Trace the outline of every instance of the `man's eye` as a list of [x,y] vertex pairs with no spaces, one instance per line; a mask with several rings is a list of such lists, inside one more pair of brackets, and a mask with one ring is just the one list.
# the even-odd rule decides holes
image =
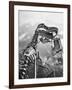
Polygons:
[[40,41],[43,41],[43,38],[40,38]]
[[49,38],[43,37],[42,38],[43,40],[47,40]]

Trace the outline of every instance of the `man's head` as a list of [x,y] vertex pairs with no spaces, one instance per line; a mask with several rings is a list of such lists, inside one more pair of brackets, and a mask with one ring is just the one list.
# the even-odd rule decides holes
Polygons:
[[54,39],[58,32],[58,28],[54,27],[48,27],[42,23],[40,24],[39,24],[36,30],[38,33],[38,40],[39,40],[43,43],[49,42]]

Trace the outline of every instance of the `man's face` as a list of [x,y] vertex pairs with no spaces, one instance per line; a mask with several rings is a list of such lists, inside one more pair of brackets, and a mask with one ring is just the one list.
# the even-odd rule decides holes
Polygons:
[[38,37],[38,41],[39,41],[44,44],[50,42],[52,42],[50,41],[52,40],[47,37],[43,35],[39,35]]

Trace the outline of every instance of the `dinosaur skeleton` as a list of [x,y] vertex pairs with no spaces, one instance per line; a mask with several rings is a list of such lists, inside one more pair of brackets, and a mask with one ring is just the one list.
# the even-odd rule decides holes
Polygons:
[[[54,27],[49,27],[45,26],[42,22],[42,24],[39,24],[32,39],[32,40],[28,45],[23,51],[21,54],[19,52],[19,79],[25,79],[39,77],[37,78],[44,77],[49,77],[52,72],[53,74],[53,71],[51,67],[50,69],[50,64],[46,63],[48,64],[44,65],[43,66],[42,61],[39,55],[39,51],[37,51],[37,45],[39,42],[44,43],[52,42],[53,40],[54,44],[54,47],[52,49],[52,53],[53,51],[52,56],[52,57],[56,55],[57,53],[62,52],[62,46],[61,48],[60,38],[55,38],[58,32],[58,28]],[[39,73],[39,68],[41,70]],[[41,73],[44,73],[42,76]]]

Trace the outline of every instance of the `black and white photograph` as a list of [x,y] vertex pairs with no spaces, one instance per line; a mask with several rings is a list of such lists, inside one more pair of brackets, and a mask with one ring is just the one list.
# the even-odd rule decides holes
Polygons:
[[10,54],[9,69],[10,67],[9,74],[9,82],[10,88],[31,87],[39,87],[48,86],[65,85],[69,85],[70,83],[70,15],[70,7],[69,5],[53,4],[36,3],[20,2],[13,2],[13,1],[9,3],[9,26],[10,32],[9,30],[10,44],[9,42],[10,48]]
[[23,79],[36,78],[47,78],[54,77],[52,78],[57,77],[63,77],[63,17],[64,17],[62,12],[48,12],[40,11],[42,12],[34,11],[25,11],[21,10],[23,11],[18,11],[18,20],[19,28],[18,26],[19,47],[18,46],[19,50],[19,79]]

